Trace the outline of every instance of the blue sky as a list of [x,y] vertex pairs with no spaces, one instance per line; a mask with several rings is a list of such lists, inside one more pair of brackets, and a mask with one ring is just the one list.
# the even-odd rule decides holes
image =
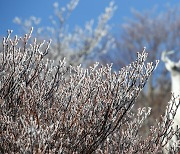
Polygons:
[[[29,18],[31,16],[35,16],[41,18],[41,25],[44,26],[49,25],[49,16],[54,14],[53,5],[53,3],[57,1],[58,2],[60,6],[62,6],[67,2],[70,0],[16,0],[0,0],[0,36],[5,35],[6,35],[6,30],[9,29],[13,29],[15,34],[20,32],[20,26],[17,25],[13,23],[13,19],[17,16],[23,19]],[[111,24],[116,28],[125,21],[125,17],[128,18],[132,18],[132,14],[130,10],[135,9],[142,12],[145,10],[150,10],[154,7],[157,7],[156,11],[158,13],[162,11],[165,11],[166,7],[164,6],[168,5],[173,6],[177,5],[180,6],[180,1],[178,0],[114,0],[118,8],[110,22],[110,24]],[[73,12],[68,21],[69,26],[73,29],[75,25],[83,26],[86,22],[92,19],[96,20],[99,15],[103,12],[105,7],[109,4],[110,0],[80,0],[78,5],[74,11]]]

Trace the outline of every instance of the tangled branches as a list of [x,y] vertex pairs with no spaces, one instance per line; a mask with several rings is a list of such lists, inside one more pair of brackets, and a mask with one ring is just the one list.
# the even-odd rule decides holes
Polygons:
[[[132,112],[133,106],[137,98],[157,64],[149,63],[145,63],[147,56],[144,48],[142,53],[138,53],[136,61],[123,68],[117,73],[112,71],[111,65],[101,66],[97,63],[87,69],[85,69],[80,66],[66,66],[65,60],[59,61],[59,65],[55,66],[52,61],[47,60],[45,57],[48,53],[50,41],[45,44],[45,41],[38,43],[35,38],[30,45],[29,43],[31,36],[32,30],[22,38],[15,37],[13,41],[10,38],[11,31],[8,31],[8,36],[3,39],[3,50],[0,54],[0,114],[0,149],[1,153],[7,153],[11,152],[18,153],[89,153],[142,153],[150,151],[156,153],[165,143],[164,141],[168,133],[168,140],[175,132],[172,130],[168,131],[172,124],[172,119],[165,120],[150,128],[150,135],[145,139],[139,135],[139,131],[145,119],[150,113],[150,109],[143,108],[138,110],[137,114]],[[167,109],[169,115],[175,113]]]

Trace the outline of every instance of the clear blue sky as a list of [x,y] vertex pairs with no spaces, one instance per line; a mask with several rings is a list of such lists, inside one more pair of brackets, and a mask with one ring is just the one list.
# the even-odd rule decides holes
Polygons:
[[[53,5],[53,3],[57,1],[61,7],[65,3],[70,1],[68,0],[0,0],[0,36],[5,35],[7,29],[13,29],[15,34],[19,32],[20,27],[13,23],[13,19],[17,16],[23,19],[30,18],[28,17],[33,16],[40,17],[42,26],[43,26],[49,25],[49,16],[54,14]],[[123,23],[125,17],[132,17],[131,10],[133,8],[139,11],[148,10],[152,9],[155,5],[157,8],[157,13],[161,11],[165,11],[165,5],[169,4],[171,6],[180,6],[180,1],[178,0],[115,0],[115,3],[118,7],[110,23],[116,27]],[[94,19],[96,20],[99,15],[103,12],[105,7],[109,4],[110,0],[80,0],[78,5],[70,17],[68,21],[69,27],[73,29],[74,25],[84,26],[85,22],[91,20],[89,19]]]

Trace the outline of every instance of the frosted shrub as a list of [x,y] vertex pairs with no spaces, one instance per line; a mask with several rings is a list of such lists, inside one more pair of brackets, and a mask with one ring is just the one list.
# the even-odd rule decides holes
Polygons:
[[[144,121],[150,113],[150,108],[141,108],[137,111],[133,110],[133,106],[137,98],[157,64],[149,63],[145,63],[147,56],[144,48],[142,53],[138,53],[136,61],[123,68],[118,72],[113,72],[110,65],[102,66],[97,63],[87,69],[85,69],[80,66],[67,66],[65,60],[60,61],[56,67],[53,63],[53,61],[45,60],[45,56],[49,53],[50,42],[37,43],[36,38],[30,45],[28,42],[31,36],[32,30],[22,38],[15,37],[14,39],[10,39],[11,31],[8,31],[8,36],[2,40],[3,49],[0,53],[0,152],[4,153],[94,153],[143,153],[147,152],[156,153],[166,144],[165,140],[171,139],[176,132],[172,129],[172,120],[169,115],[174,115],[175,112],[167,107],[168,112],[161,122],[157,122],[150,128],[150,134],[144,137],[139,134]],[[173,152],[177,150],[172,148]]]

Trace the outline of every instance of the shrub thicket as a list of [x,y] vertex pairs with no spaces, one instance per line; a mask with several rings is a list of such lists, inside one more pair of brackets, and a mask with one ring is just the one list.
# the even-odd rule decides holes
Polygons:
[[[59,65],[55,66],[52,62],[45,58],[49,50],[50,42],[37,43],[36,38],[29,44],[31,36],[32,30],[22,38],[15,37],[12,41],[10,38],[11,31],[8,31],[8,35],[2,42],[3,48],[0,54],[0,148],[0,153],[145,153],[147,152],[156,153],[161,150],[176,132],[172,128],[172,120],[176,112],[167,106],[167,114],[163,117],[161,122],[157,122],[150,128],[150,134],[145,137],[141,136],[139,132],[144,121],[150,113],[150,108],[140,108],[136,111],[133,107],[137,98],[157,64],[150,63],[146,63],[147,54],[144,49],[142,52],[137,54],[137,59],[129,65],[123,68],[117,73],[112,71],[110,65],[105,66],[101,66],[97,63],[87,69],[85,69],[80,66],[66,66],[65,60],[59,61]],[[176,151],[172,146],[171,151]],[[171,102],[174,102],[174,98],[172,98]]]

